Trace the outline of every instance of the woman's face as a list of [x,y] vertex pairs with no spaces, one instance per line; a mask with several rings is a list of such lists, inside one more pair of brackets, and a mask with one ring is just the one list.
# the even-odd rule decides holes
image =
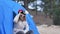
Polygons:
[[21,14],[19,18],[23,21],[25,20],[25,15],[23,14]]

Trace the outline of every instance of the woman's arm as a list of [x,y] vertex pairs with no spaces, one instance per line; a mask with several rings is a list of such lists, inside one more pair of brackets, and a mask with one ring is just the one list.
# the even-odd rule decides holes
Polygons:
[[17,23],[19,19],[20,13],[19,14],[15,16],[14,21],[16,23]]

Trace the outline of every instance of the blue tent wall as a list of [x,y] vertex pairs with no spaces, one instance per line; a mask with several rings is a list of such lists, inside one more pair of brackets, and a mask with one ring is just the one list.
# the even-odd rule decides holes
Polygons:
[[[12,29],[14,28],[12,26],[13,26],[13,10],[16,14],[18,14],[18,11],[20,9],[24,10],[24,11],[27,10],[23,7],[22,6],[14,2],[9,0],[4,0],[4,1],[3,0],[0,0],[0,7],[2,7],[2,9],[0,9],[1,11],[0,11],[0,15],[1,15],[0,23],[2,24],[0,25],[0,34],[1,34],[1,32],[2,32],[2,34],[12,34]],[[34,34],[40,34],[38,32],[35,24],[34,24],[33,20],[29,18],[31,18],[30,15],[27,14],[26,16],[28,24],[31,24],[29,25],[30,26],[30,30],[33,30],[34,31]],[[4,16],[4,17],[3,17]],[[27,17],[28,17],[28,18]],[[2,22],[3,21],[3,22]],[[34,30],[35,30],[35,31]],[[3,31],[3,32],[2,31]]]
[[3,0],[5,1],[1,1],[8,6],[5,7],[9,6],[7,7],[11,8],[16,14],[19,12],[16,12],[20,9],[22,9],[24,12],[26,9],[17,3],[13,1],[7,0]]
[[[2,7],[0,7],[0,34],[3,34],[3,30],[4,32],[2,24],[3,20],[3,14],[2,10],[3,12]],[[1,5],[0,4],[0,6],[1,6]]]
[[28,19],[26,19],[29,25],[31,31],[32,29],[33,31],[34,34],[39,34],[39,33],[35,24],[35,23],[30,15],[31,14],[26,14],[26,18]]
[[[3,32],[4,34],[12,34],[12,22],[13,22],[13,20],[11,16],[14,16],[12,15],[12,9],[8,7],[6,4],[4,5],[4,3],[3,2],[1,6],[2,6],[3,9],[2,10],[4,10],[2,11],[4,15],[3,15],[5,17],[3,18],[3,22],[2,22],[3,29],[4,31]],[[7,6],[7,7],[6,7]]]

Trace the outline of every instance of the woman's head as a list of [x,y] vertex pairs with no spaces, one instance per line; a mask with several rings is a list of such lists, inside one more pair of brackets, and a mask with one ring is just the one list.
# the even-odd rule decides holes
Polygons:
[[26,19],[25,20],[25,15],[23,14],[21,14],[19,18],[21,19],[19,20],[25,21]]
[[19,12],[20,14],[19,20],[23,20],[22,21],[26,20],[25,17],[25,15],[22,10],[19,10],[18,14]]

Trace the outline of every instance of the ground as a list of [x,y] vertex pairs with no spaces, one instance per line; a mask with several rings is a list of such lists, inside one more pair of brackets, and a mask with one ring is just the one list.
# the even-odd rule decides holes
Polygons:
[[[56,26],[52,24],[55,24],[53,23],[53,19],[49,18],[49,16],[46,17],[44,13],[37,12],[37,13],[36,15],[36,11],[30,11],[30,14],[34,16],[33,18],[35,22],[38,26],[37,27],[40,34],[60,34],[60,26]],[[43,25],[43,24],[47,24],[47,25]],[[47,26],[48,24],[49,26]],[[50,25],[51,25],[52,26],[50,26]]]
[[44,25],[41,25],[37,26],[37,27],[40,34],[60,34],[60,26],[51,25],[51,26]]

